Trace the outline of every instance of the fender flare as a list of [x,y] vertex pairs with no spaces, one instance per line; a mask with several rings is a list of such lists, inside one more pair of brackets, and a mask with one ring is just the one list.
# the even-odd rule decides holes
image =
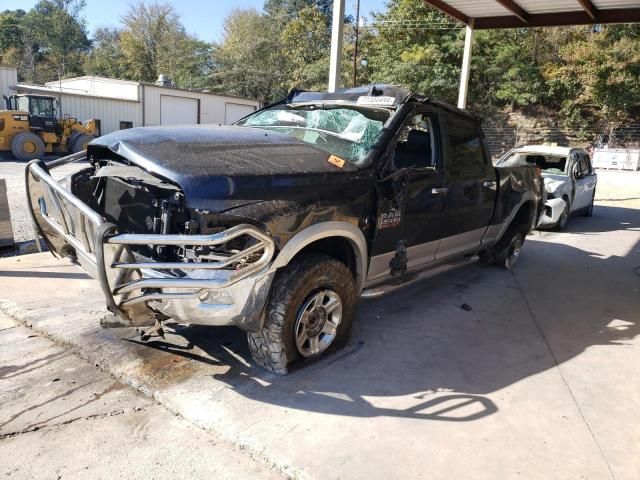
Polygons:
[[[494,243],[498,243],[511,225],[514,219],[525,203],[531,201],[534,206],[536,205],[536,197],[533,192],[528,191],[524,192],[520,201],[512,210],[509,215],[506,219],[499,233],[496,238]],[[536,211],[533,212],[533,217],[529,226],[529,231],[536,227]]]
[[363,289],[365,280],[367,275],[368,257],[368,248],[363,232],[355,225],[347,222],[339,221],[328,221],[312,225],[295,234],[285,245],[271,264],[270,271],[274,271],[280,268],[287,266],[294,257],[298,253],[307,246],[318,240],[334,237],[339,237],[347,239],[350,243],[354,252],[356,263],[356,286],[358,293]]

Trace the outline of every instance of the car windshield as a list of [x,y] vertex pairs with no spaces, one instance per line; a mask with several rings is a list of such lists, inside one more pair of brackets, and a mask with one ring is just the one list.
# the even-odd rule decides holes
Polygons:
[[544,173],[562,175],[566,175],[567,156],[526,152],[518,151],[520,152],[515,152],[501,160],[500,163],[503,166],[534,165],[538,166],[542,171]]
[[236,125],[273,130],[288,134],[325,151],[356,164],[362,163],[380,135],[385,123],[390,117],[390,111],[385,109],[361,108],[339,105],[279,105],[256,113],[238,122]]

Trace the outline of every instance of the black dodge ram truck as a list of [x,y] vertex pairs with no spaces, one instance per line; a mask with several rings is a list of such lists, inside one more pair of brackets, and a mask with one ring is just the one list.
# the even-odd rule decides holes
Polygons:
[[[112,133],[92,141],[87,150],[52,162],[32,161],[27,168],[27,190],[34,222],[53,253],[78,261],[101,284],[111,316],[110,325],[149,326],[158,334],[164,321],[211,325],[236,325],[247,332],[249,345],[257,364],[282,375],[296,362],[316,357],[347,343],[358,297],[382,293],[419,277],[422,273],[471,259],[512,267],[529,231],[535,227],[543,205],[541,173],[535,166],[495,168],[490,159],[478,116],[392,86],[376,86],[341,90],[335,93],[294,91],[284,100],[249,115],[232,126],[189,126],[136,128]],[[90,165],[58,182],[49,173],[57,166],[87,158]]]

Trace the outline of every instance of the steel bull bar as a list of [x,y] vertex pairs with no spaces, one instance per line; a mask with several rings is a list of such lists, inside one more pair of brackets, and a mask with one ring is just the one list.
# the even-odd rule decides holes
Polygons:
[[[128,325],[140,325],[155,321],[155,312],[149,308],[148,302],[160,302],[190,300],[199,304],[213,291],[222,291],[251,276],[266,275],[276,248],[271,237],[252,225],[238,225],[221,232],[209,235],[153,234],[118,233],[118,226],[108,222],[97,212],[93,210],[50,174],[51,170],[62,165],[87,159],[85,151],[46,164],[39,160],[31,161],[26,168],[26,186],[29,211],[36,228],[54,255],[68,257],[82,266],[90,276],[99,280],[109,310]],[[222,245],[240,236],[252,237],[243,250],[207,255],[207,262],[172,262],[136,261],[131,250],[131,246],[182,246],[186,247]],[[238,269],[231,268],[243,260],[245,265]],[[205,306],[223,308],[226,306],[213,304]],[[256,255],[260,256],[253,261],[248,260]]]

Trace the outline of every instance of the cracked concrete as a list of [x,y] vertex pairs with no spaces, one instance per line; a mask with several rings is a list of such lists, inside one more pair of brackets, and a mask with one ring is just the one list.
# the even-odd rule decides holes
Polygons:
[[200,429],[71,353],[0,313],[0,446],[0,475],[17,479],[90,478],[94,479],[205,478],[282,478],[250,459],[237,448]]

